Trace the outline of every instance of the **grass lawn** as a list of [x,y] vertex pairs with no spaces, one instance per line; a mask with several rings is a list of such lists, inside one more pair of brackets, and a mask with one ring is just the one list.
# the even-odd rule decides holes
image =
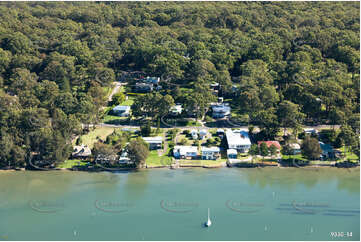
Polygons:
[[134,102],[134,97],[132,96],[128,96],[128,99],[121,103],[120,105],[125,106],[131,106]]
[[[348,151],[346,153],[346,159],[350,159],[352,161],[358,161],[358,159],[357,155],[352,152]],[[343,154],[344,154],[346,147],[344,146],[340,149],[342,153]]]
[[91,148],[93,147],[93,144],[98,140],[96,139],[99,135],[100,139],[105,140],[107,136],[111,134],[116,128],[108,127],[97,127],[96,129],[89,132],[88,134],[81,136],[82,142],[85,146],[86,145]]
[[158,151],[156,150],[152,150],[152,152],[151,150],[147,159],[146,158],[146,163],[148,167],[157,166],[171,165],[172,161],[172,158],[167,155],[169,151],[167,152],[162,156],[158,156]]
[[88,162],[86,161],[80,160],[74,159],[76,160],[66,160],[63,162],[57,165],[57,168],[72,168],[74,166],[78,166],[78,163],[80,163],[80,166],[84,166],[87,165]]
[[103,122],[106,123],[110,122],[114,122],[114,120],[121,120],[123,121],[129,118],[127,117],[121,117],[112,115],[108,115],[108,114],[103,117]]
[[306,161],[308,160],[306,158],[301,155],[303,154],[297,154],[295,155],[282,155],[282,158],[283,160],[292,159]]

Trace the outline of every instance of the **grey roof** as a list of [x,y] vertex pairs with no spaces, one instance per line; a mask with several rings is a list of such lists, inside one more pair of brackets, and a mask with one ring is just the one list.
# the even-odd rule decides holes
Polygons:
[[119,105],[115,107],[114,106],[113,111],[129,111],[130,110],[130,106],[123,106]]

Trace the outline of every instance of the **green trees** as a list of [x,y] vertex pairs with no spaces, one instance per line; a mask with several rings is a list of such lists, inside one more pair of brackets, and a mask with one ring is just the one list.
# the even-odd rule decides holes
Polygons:
[[[160,76],[162,89],[155,94],[150,94],[137,98],[132,108],[134,115],[157,119],[166,114],[175,101],[182,103],[185,109],[198,118],[204,117],[210,103],[217,99],[209,89],[209,84],[217,81],[220,85],[219,95],[232,104],[232,113],[249,118],[249,122],[261,128],[261,135],[266,139],[273,139],[280,127],[296,128],[302,122],[313,124],[321,123],[340,124],[345,123],[350,126],[355,135],[359,136],[359,64],[359,5],[354,2],[283,3],[231,2],[202,3],[201,9],[198,2],[183,4],[171,2],[165,4],[155,3],[128,3],[106,4],[95,2],[84,3],[80,9],[77,3],[13,3],[9,12],[9,4],[0,4],[0,101],[4,103],[0,113],[1,127],[13,137],[13,147],[23,147],[30,128],[21,116],[31,109],[36,113],[44,108],[48,113],[46,127],[51,126],[53,117],[57,117],[57,127],[70,120],[88,124],[100,121],[99,108],[104,105],[104,90],[125,71],[141,71],[151,76]],[[120,103],[124,98],[115,94],[115,103]],[[33,21],[18,21],[25,16]],[[61,130],[60,135],[69,134],[68,130]],[[14,148],[13,154],[22,152],[18,148]],[[72,137],[65,137],[66,143]]]
[[123,92],[121,92],[114,94],[112,97],[112,99],[111,104],[114,105],[118,105],[124,102],[125,100],[125,96]]
[[167,114],[170,108],[170,107],[174,105],[174,101],[172,97],[169,95],[164,95],[164,96],[158,93],[154,93],[152,94],[147,94],[143,96],[138,96],[135,100],[132,106],[132,112],[134,116],[141,116],[150,117],[153,119],[152,120],[163,116]]
[[268,155],[269,154],[269,150],[267,144],[264,142],[260,144],[259,149],[259,153],[263,158],[264,161],[264,157]]
[[289,101],[284,101],[280,103],[278,107],[277,114],[280,125],[284,128],[284,132],[286,133],[286,129],[287,127],[292,128],[296,128],[300,126],[301,125],[305,115],[299,111],[299,106]]
[[302,152],[302,155],[311,160],[319,159],[322,152],[320,145],[317,139],[306,136],[304,140],[303,141],[301,148]]
[[145,163],[145,161],[149,154],[149,149],[146,143],[140,138],[133,140],[128,144],[127,148],[128,156],[130,159],[130,160],[134,162],[136,167],[140,167],[144,165]]

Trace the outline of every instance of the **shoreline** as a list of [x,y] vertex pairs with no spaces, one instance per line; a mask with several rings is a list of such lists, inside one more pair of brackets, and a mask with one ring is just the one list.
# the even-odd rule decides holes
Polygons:
[[[128,172],[135,171],[141,171],[151,169],[169,169],[174,170],[181,169],[198,168],[211,169],[224,168],[228,166],[221,163],[221,165],[210,166],[196,165],[180,165],[179,167],[175,168],[171,166],[154,166],[141,168],[135,169],[137,168],[129,168],[117,170],[100,169],[96,170],[87,169],[81,170],[82,169],[64,168],[53,169],[35,170],[28,170],[24,168],[18,169],[0,169],[0,173],[22,172],[27,171],[50,171],[73,172],[109,172],[130,171]],[[260,166],[237,166],[227,167],[230,168],[242,169],[263,168],[267,167],[276,168],[297,168],[305,170],[315,168],[338,168],[345,169],[360,168],[360,164],[352,167],[338,167],[334,165],[321,165],[299,166],[301,167],[293,166],[270,165],[262,165]]]

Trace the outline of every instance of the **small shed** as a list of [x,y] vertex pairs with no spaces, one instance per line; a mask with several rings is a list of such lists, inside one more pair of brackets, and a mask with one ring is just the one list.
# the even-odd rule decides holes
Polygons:
[[227,149],[227,157],[230,159],[237,159],[237,150],[235,149]]

